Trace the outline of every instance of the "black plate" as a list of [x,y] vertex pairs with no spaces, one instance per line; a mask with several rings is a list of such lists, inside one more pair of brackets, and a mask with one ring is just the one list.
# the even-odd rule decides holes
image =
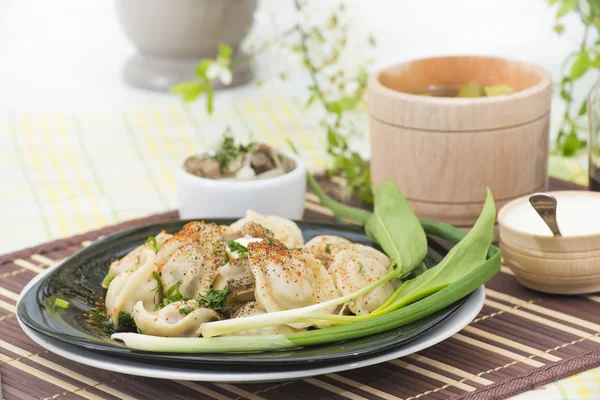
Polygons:
[[[463,305],[466,298],[434,314],[408,325],[367,337],[336,343],[281,351],[243,353],[184,354],[147,352],[129,349],[119,342],[113,341],[99,330],[90,325],[84,315],[89,313],[95,302],[102,301],[105,291],[100,284],[112,261],[123,256],[140,244],[149,236],[154,235],[163,229],[172,233],[178,231],[187,221],[173,221],[148,225],[110,235],[98,241],[69,258],[58,268],[31,287],[18,304],[17,315],[26,325],[35,331],[66,343],[119,357],[143,359],[147,362],[158,362],[171,361],[197,363],[241,363],[246,364],[314,362],[329,362],[344,358],[363,356],[389,350],[415,339],[443,321]],[[334,223],[298,222],[306,241],[315,236],[327,234],[345,237],[352,241],[374,246],[360,227]],[[431,243],[425,264],[434,266],[443,256],[446,250],[436,243]],[[57,296],[70,302],[68,309],[63,311],[52,306]],[[220,224],[230,224],[234,220],[216,219],[210,221]]]

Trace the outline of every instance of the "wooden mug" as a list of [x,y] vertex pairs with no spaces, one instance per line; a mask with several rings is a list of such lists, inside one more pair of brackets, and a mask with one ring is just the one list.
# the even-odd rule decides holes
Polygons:
[[[462,226],[472,225],[480,213],[486,194],[486,186],[491,189],[499,207],[515,198],[546,189],[549,142],[549,120],[551,96],[551,76],[545,69],[523,62],[501,58],[477,56],[451,56],[416,60],[388,67],[370,77],[368,87],[372,182],[374,186],[384,179],[395,180],[420,218],[436,220]],[[461,85],[470,82],[476,82],[484,86],[504,84],[516,90],[513,94],[489,97],[467,98],[428,97],[415,94],[425,92],[430,85]]]

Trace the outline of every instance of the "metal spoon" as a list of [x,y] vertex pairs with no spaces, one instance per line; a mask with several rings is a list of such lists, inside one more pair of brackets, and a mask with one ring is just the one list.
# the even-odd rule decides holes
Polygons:
[[555,236],[562,236],[559,228],[557,222],[556,214],[557,206],[557,201],[555,197],[551,195],[542,193],[537,193],[529,197],[529,201],[532,206],[537,212],[546,224],[553,234]]

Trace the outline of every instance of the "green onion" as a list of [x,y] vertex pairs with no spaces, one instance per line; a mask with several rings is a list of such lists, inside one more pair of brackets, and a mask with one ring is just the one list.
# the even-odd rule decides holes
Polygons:
[[54,305],[57,307],[67,309],[69,306],[69,302],[65,300],[58,298],[54,300],[56,301],[55,302]]
[[106,289],[107,289],[112,281],[115,277],[115,276],[110,274],[106,274],[101,283],[102,287]]

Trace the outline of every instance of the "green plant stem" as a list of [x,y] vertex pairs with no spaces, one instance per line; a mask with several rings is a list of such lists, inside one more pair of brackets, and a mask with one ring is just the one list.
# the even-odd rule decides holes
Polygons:
[[366,210],[356,207],[348,206],[329,197],[310,173],[308,173],[307,176],[308,183],[310,187],[317,196],[323,205],[331,210],[338,219],[345,220],[351,220],[356,222],[363,226],[367,223],[366,222],[372,213]]

